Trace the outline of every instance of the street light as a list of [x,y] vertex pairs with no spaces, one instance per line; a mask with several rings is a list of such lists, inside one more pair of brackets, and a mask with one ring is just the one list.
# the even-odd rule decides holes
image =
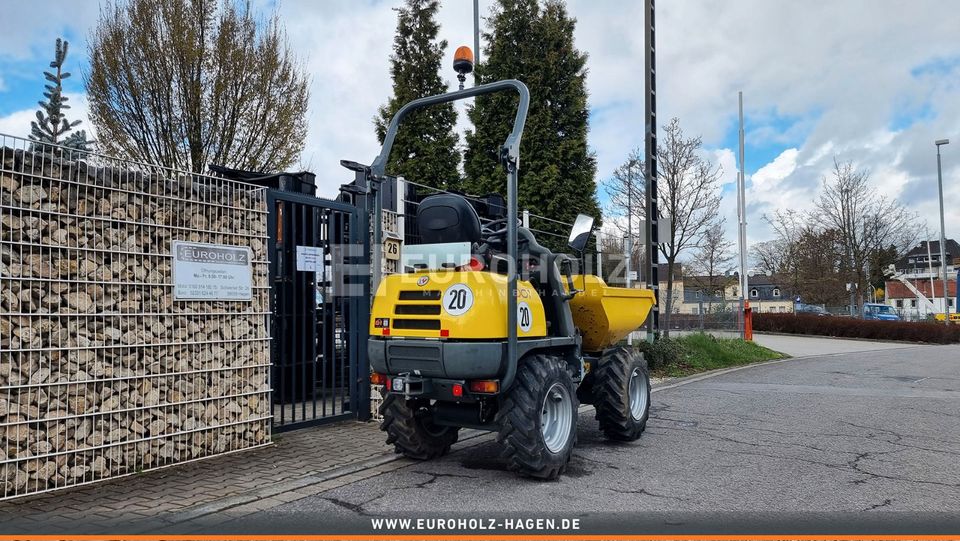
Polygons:
[[948,139],[935,140],[937,151],[937,165],[941,231],[940,240],[940,253],[941,273],[943,292],[944,306],[945,324],[949,326],[950,322],[949,312],[950,314],[947,286],[947,264],[945,252],[945,234],[944,211],[940,146],[950,144]]

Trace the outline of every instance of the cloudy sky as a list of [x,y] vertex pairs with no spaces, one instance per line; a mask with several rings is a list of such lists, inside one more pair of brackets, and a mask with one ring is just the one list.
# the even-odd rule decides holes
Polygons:
[[[955,1],[900,1],[674,0],[659,2],[657,23],[659,118],[679,117],[687,134],[702,134],[706,154],[724,168],[724,209],[731,231],[736,220],[734,198],[737,91],[745,95],[747,196],[750,243],[771,236],[761,217],[779,208],[808,209],[835,157],[871,170],[871,180],[879,193],[897,198],[938,229],[935,139],[950,138],[954,143],[943,148],[947,235],[960,236],[960,7]],[[310,130],[301,165],[318,173],[322,192],[330,194],[351,177],[337,165],[341,157],[369,163],[378,151],[371,120],[390,92],[388,63],[398,0],[283,0],[278,6],[292,44],[311,74]],[[576,45],[588,53],[591,118],[590,144],[598,159],[598,180],[606,179],[632,148],[643,145],[643,62],[642,1],[568,0],[569,10],[577,18]],[[50,58],[56,36],[71,40],[70,68],[77,74],[67,85],[77,118],[84,119],[82,74],[86,68],[86,34],[98,17],[98,0],[39,0],[47,9],[28,2],[5,2],[0,25],[0,133],[25,136],[43,84],[41,70]],[[457,44],[472,44],[472,1],[445,0],[440,14],[441,36],[450,42],[449,57]],[[257,9],[273,9],[272,0],[259,0]],[[480,0],[481,13],[486,15],[492,0]]]

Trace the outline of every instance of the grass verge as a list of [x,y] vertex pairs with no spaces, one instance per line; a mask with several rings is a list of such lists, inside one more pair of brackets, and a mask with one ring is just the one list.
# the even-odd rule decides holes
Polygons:
[[644,343],[641,347],[651,365],[652,375],[658,377],[680,377],[711,370],[788,357],[784,354],[769,349],[752,342],[736,339],[717,338],[707,334],[698,333],[673,339],[662,339],[653,345]]

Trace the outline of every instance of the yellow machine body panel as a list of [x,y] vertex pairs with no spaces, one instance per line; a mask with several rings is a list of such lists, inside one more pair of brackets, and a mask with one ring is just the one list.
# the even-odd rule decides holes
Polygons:
[[574,287],[583,291],[571,299],[570,304],[575,325],[581,331],[583,351],[596,352],[613,345],[644,323],[654,303],[654,293],[648,289],[609,287],[600,277],[593,275],[574,275],[573,279]]
[[[396,274],[385,276],[378,287],[371,310],[370,335],[374,337],[387,336],[396,337],[486,340],[507,339],[507,284],[505,275],[481,271],[426,271],[416,273]],[[517,280],[517,335],[519,339],[546,337],[546,323],[544,309],[540,297],[528,281]]]

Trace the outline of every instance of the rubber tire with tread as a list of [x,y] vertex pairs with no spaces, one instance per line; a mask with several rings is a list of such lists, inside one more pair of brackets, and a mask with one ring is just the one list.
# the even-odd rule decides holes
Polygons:
[[[502,457],[506,459],[508,470],[527,476],[547,480],[555,479],[564,471],[571,458],[577,435],[578,402],[572,378],[561,360],[550,355],[536,354],[521,360],[512,386],[502,398],[496,419],[500,428],[497,439],[504,447]],[[543,440],[541,409],[547,391],[558,381],[566,386],[572,409],[571,433],[564,448],[558,454],[550,451]]]
[[[601,358],[595,371],[592,388],[593,402],[601,431],[610,439],[620,441],[633,441],[639,438],[644,430],[649,416],[651,391],[647,364],[642,354],[633,352],[625,348],[618,348],[609,352]],[[647,402],[644,412],[639,420],[632,418],[629,391],[629,378],[635,369],[639,369],[646,382],[647,388]]]
[[452,445],[457,441],[459,429],[455,427],[434,427],[436,432],[429,431],[423,422],[429,422],[429,413],[416,406],[416,401],[407,401],[404,397],[388,393],[378,410],[383,417],[380,429],[388,433],[387,444],[393,444],[397,453],[416,460],[427,460],[437,458],[448,453]]

